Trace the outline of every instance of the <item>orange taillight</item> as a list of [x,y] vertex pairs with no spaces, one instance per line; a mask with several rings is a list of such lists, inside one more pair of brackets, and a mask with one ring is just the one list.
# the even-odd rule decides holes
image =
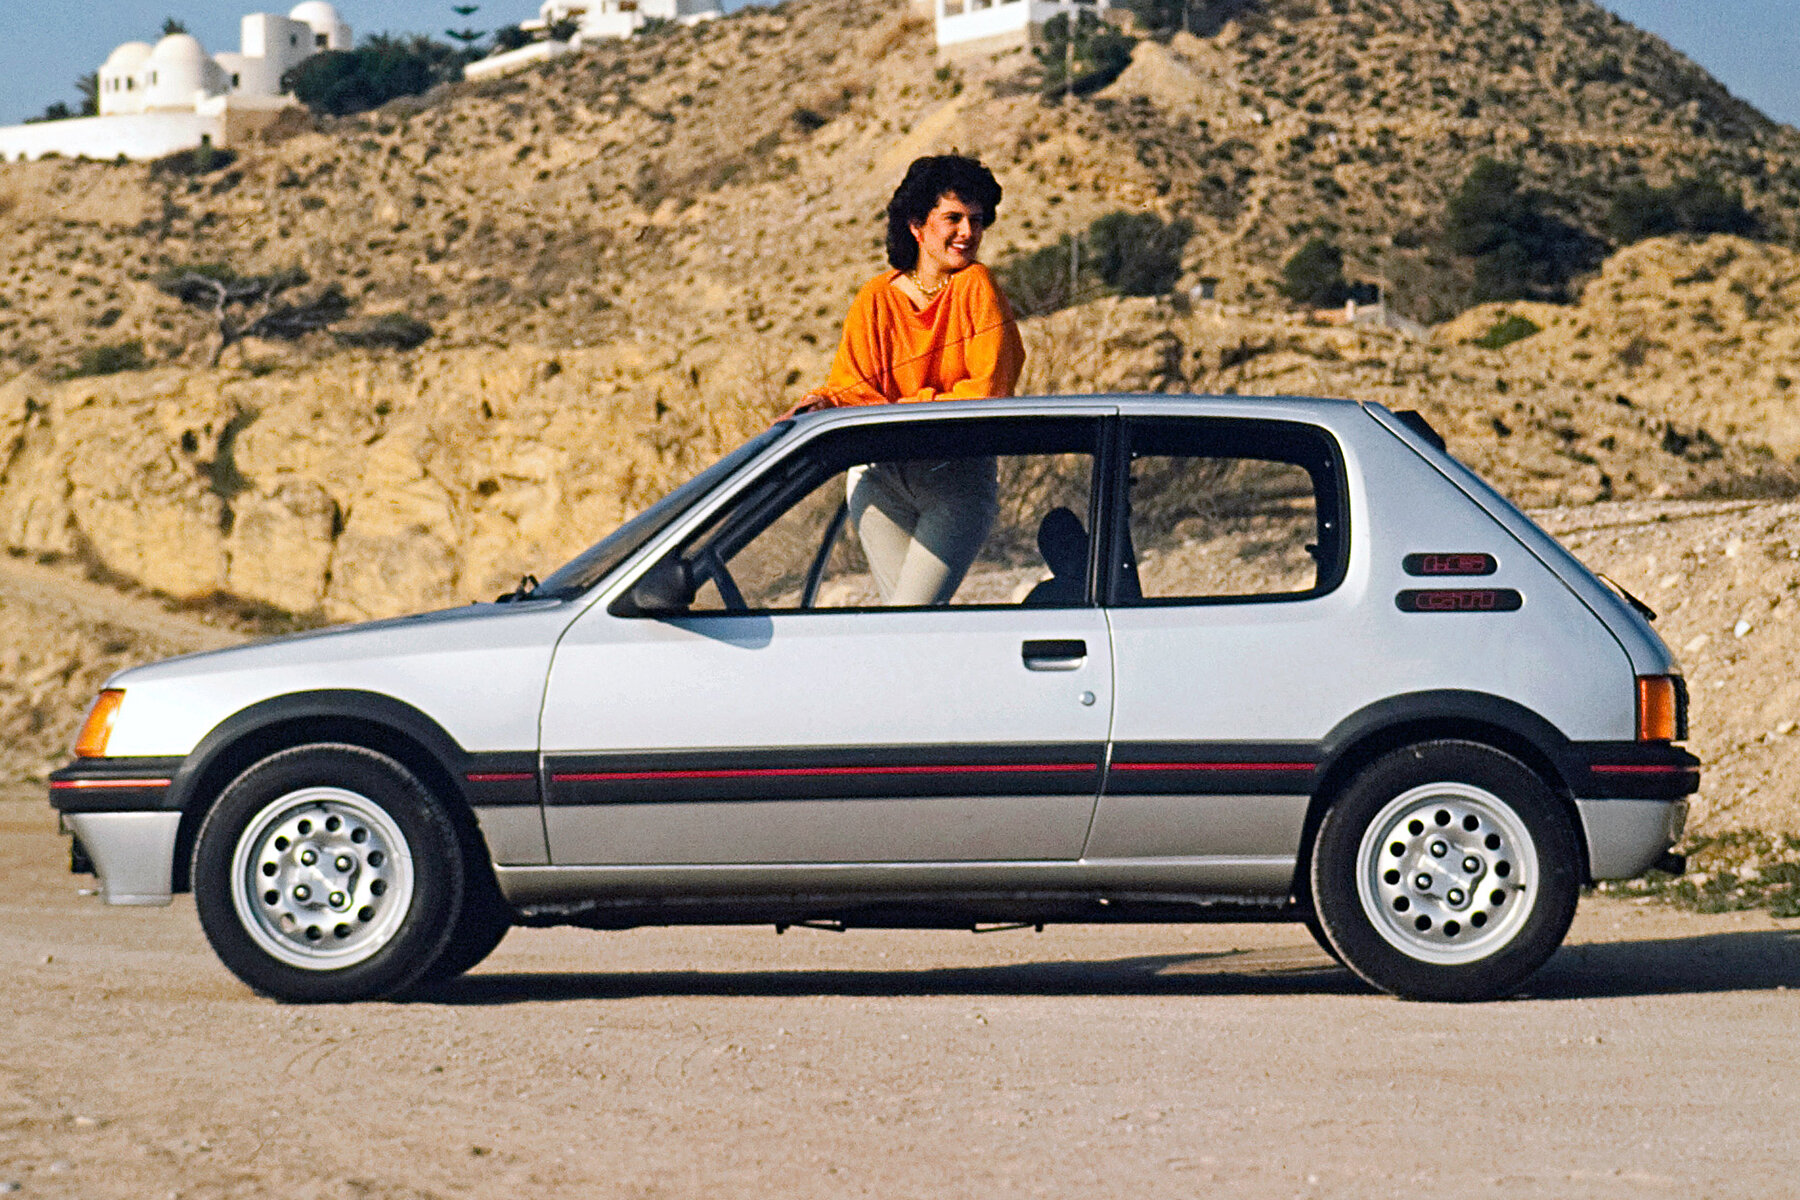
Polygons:
[[78,758],[104,757],[116,715],[125,695],[122,689],[108,689],[100,692],[90,711],[74,744],[74,753]]
[[1642,741],[1673,741],[1682,738],[1678,682],[1673,676],[1642,676],[1637,678],[1637,740]]

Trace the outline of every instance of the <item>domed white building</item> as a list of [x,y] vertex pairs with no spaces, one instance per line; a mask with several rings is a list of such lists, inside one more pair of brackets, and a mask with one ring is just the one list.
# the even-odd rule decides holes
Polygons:
[[142,68],[152,54],[152,47],[143,41],[132,41],[117,47],[100,68],[98,74],[98,111],[101,116],[143,112],[143,93],[140,86]]
[[264,124],[294,100],[283,91],[282,81],[289,71],[320,51],[352,49],[352,30],[326,0],[304,0],[286,15],[254,13],[241,18],[241,50],[210,56],[196,38],[183,32],[165,36],[154,47],[139,40],[117,46],[98,71],[98,116],[0,128],[0,161],[56,154],[97,158],[155,158],[209,141],[221,147]]
[[229,90],[228,76],[206,52],[198,40],[185,32],[163,37],[140,69],[144,111],[196,111],[205,100]]

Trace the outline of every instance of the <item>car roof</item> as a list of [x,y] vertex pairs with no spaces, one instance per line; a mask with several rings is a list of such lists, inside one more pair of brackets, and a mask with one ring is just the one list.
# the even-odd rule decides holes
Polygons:
[[933,402],[926,404],[886,404],[825,409],[796,418],[798,428],[907,419],[951,419],[976,415],[1085,415],[1116,410],[1129,415],[1184,415],[1328,421],[1364,407],[1361,402],[1344,399],[1295,396],[1264,396],[1114,393],[1108,394],[1033,396]]

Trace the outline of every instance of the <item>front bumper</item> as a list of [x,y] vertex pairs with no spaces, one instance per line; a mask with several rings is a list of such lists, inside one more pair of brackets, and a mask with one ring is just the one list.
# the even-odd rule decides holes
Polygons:
[[163,906],[172,900],[173,859],[181,818],[180,812],[113,812],[109,813],[65,813],[62,818],[63,827],[73,834],[93,865],[102,899],[109,905]]
[[73,835],[93,866],[104,902],[115,905],[167,905],[172,899],[175,851],[182,813],[166,806],[181,758],[79,759],[52,774],[49,783],[50,803],[61,813],[62,827]]

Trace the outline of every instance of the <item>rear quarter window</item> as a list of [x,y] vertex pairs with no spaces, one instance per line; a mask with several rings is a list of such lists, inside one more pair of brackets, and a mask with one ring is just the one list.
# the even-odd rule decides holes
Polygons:
[[1226,419],[1128,420],[1125,431],[1125,472],[1119,509],[1120,548],[1113,599],[1122,604],[1232,603],[1298,599],[1323,595],[1342,581],[1347,543],[1340,454],[1334,440],[1323,429],[1297,422]]

